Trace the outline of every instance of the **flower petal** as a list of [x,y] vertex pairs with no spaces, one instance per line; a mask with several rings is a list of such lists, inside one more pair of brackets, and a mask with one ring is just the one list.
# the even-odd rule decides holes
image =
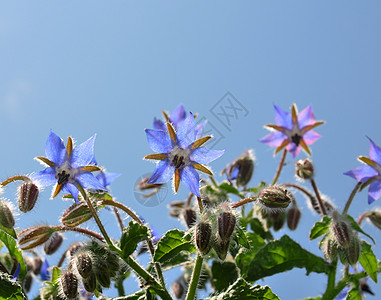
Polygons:
[[76,176],[75,175],[75,180],[85,189],[92,189],[107,190],[105,186],[90,172],[81,172],[81,173]]
[[189,116],[187,117],[179,128],[177,132],[178,144],[179,142],[180,147],[184,148],[184,149],[194,142],[196,139],[196,125],[194,117],[192,113],[189,113]]
[[175,129],[178,129],[186,118],[186,112],[183,105],[181,103],[177,108],[172,111],[169,118],[170,120],[174,125]]
[[259,140],[259,141],[268,145],[272,147],[279,147],[284,141],[288,139],[287,135],[284,134],[284,133],[277,131],[276,132],[272,132],[267,135],[263,138]]
[[165,131],[148,129],[145,129],[145,130],[150,148],[155,152],[160,153],[167,153],[171,151],[172,147],[172,143],[169,136],[168,135]]
[[77,187],[72,183],[68,182],[63,186],[62,191],[65,193],[70,193],[73,197],[74,198],[76,203],[79,203],[78,199],[79,191]]
[[321,135],[316,132],[312,130],[311,130],[309,131],[308,131],[303,135],[303,139],[306,144],[309,145],[313,144],[316,141],[320,138],[321,138]]
[[197,124],[196,127],[196,139],[197,139],[201,138],[202,134],[203,131],[208,121],[209,120],[206,120],[202,122]]
[[368,192],[368,203],[370,204],[381,197],[381,180],[376,180],[370,184]]
[[301,151],[302,147],[300,145],[296,146],[296,144],[292,142],[288,144],[286,148],[288,152],[290,152],[294,159]]
[[368,139],[369,139],[371,144],[370,146],[369,155],[370,159],[371,159],[381,165],[381,148],[376,145],[369,137]]
[[48,269],[49,267],[48,261],[45,259],[41,267],[40,272],[40,276],[43,281],[47,281],[50,280],[50,273]]
[[57,180],[55,177],[56,174],[55,169],[54,167],[47,167],[47,168],[37,173],[32,174],[31,176],[32,180],[37,182],[37,183],[43,187],[46,187],[54,184],[58,181]]
[[210,150],[204,147],[198,147],[200,148],[193,149],[189,157],[191,161],[192,161],[199,164],[207,164],[213,161],[218,158],[224,154],[225,150]]
[[64,144],[63,140],[59,137],[51,130],[45,146],[45,151],[46,157],[56,165],[58,166],[63,164],[65,158],[66,152],[67,154]]
[[371,167],[367,165],[364,165],[357,168],[344,173],[344,174],[353,178],[359,182],[365,182],[371,178],[375,176],[379,175],[377,171]]
[[284,127],[290,130],[292,129],[292,118],[291,114],[285,111],[281,108],[278,106],[274,104],[275,114],[275,121],[278,126]]
[[181,180],[188,188],[192,193],[199,197],[202,197],[200,196],[199,187],[199,176],[194,167],[192,166],[185,166],[184,168],[180,170],[180,176]]
[[167,182],[173,177],[175,169],[173,165],[172,167],[168,159],[164,159],[164,160],[158,162],[155,169],[153,174],[149,179],[147,183],[151,184],[156,183],[165,183]]
[[111,183],[112,182],[122,174],[117,173],[103,172],[96,176],[97,180],[105,187],[109,186]]
[[305,128],[303,127],[307,126],[311,125],[315,123],[315,116],[312,110],[312,106],[310,105],[309,105],[299,113],[297,117],[298,119],[298,124],[300,129]]
[[76,168],[88,165],[95,160],[94,157],[94,144],[96,135],[94,134],[93,136],[89,138],[89,139],[78,146],[75,147],[70,158],[70,164],[72,168]]
[[166,131],[166,128],[164,122],[162,120],[155,118],[154,119],[153,126],[155,130],[159,130]]

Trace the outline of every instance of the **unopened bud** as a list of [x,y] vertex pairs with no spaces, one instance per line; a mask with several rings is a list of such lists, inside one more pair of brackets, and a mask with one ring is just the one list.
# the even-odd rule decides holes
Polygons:
[[96,274],[96,278],[98,283],[102,286],[108,288],[110,287],[111,281],[110,277],[111,277],[108,269],[107,268],[105,269],[97,269]]
[[201,255],[205,256],[209,252],[211,247],[211,243],[212,227],[210,223],[206,222],[201,222],[196,225],[195,235],[195,239],[197,248],[201,254]]
[[348,248],[344,249],[347,260],[350,265],[355,265],[358,261],[360,256],[361,248],[360,242],[358,237],[354,235],[352,237],[349,245]]
[[278,231],[283,228],[284,225],[286,220],[286,212],[284,211],[278,211],[274,213],[269,214],[271,215],[270,216],[271,221],[274,231]]
[[338,254],[338,250],[337,245],[335,241],[331,239],[327,239],[324,244],[324,254],[327,259],[331,261],[332,261],[336,258]]
[[25,182],[19,187],[18,194],[18,204],[20,211],[24,212],[25,213],[33,209],[34,206],[37,201],[39,194],[39,189],[37,185],[35,183],[31,182]]
[[295,173],[297,177],[307,180],[312,178],[314,175],[314,168],[313,164],[311,160],[307,158],[307,159],[298,160],[295,165]]
[[172,285],[172,290],[175,296],[175,297],[179,299],[183,297],[184,293],[185,290],[183,285],[182,284],[179,280],[176,280]]
[[76,298],[78,293],[78,280],[74,273],[70,271],[66,271],[61,277],[61,280],[62,290],[66,297],[70,299]]
[[197,215],[195,210],[190,207],[187,207],[183,212],[183,217],[188,227],[189,228],[193,227],[196,222],[197,218]]
[[82,244],[78,242],[73,242],[75,243],[72,243],[68,249],[67,253],[71,256],[69,257],[73,257],[78,250],[83,246]]
[[381,211],[377,210],[373,211],[372,210],[368,216],[368,217],[371,223],[377,227],[377,228],[381,230]]
[[0,225],[10,229],[14,227],[15,223],[15,221],[12,213],[11,210],[6,202],[1,199],[0,200]]
[[108,267],[110,273],[110,277],[115,277],[117,273],[119,270],[120,266],[119,261],[119,257],[116,255],[110,252],[107,255],[106,259],[106,263]]
[[83,203],[79,204],[75,203],[67,209],[64,213],[61,218],[61,223],[66,226],[70,227],[74,227],[92,218],[92,215],[89,208],[88,208],[87,204]]
[[48,255],[50,255],[56,252],[61,245],[63,241],[63,237],[61,233],[55,232],[54,232],[49,239],[44,245],[44,252]]
[[254,169],[254,158],[252,150],[248,150],[240,157],[227,166],[223,169],[222,173],[225,173],[229,181],[236,180],[237,186],[246,186],[250,180],[252,176]]
[[[327,213],[327,214],[331,214],[335,209],[333,205],[330,202],[330,201],[322,197],[322,199],[321,199]],[[310,197],[311,204],[313,209],[320,215],[323,215],[321,211],[319,203],[315,197]]]
[[92,261],[91,257],[88,253],[84,252],[80,253],[76,256],[76,266],[79,274],[84,278],[85,278],[89,277],[92,272]]
[[43,262],[41,258],[38,256],[37,256],[33,258],[33,262],[32,267],[33,272],[35,275],[39,275],[40,273]]
[[285,209],[290,203],[293,197],[291,193],[287,190],[279,186],[271,186],[262,190],[259,195],[257,199],[260,204],[267,208],[274,209]]
[[293,204],[287,213],[287,224],[289,229],[291,230],[295,230],[297,227],[301,216],[301,212],[297,205],[295,204]]
[[221,260],[225,260],[226,257],[229,249],[230,244],[230,240],[224,241],[220,239],[216,239],[218,240],[214,243],[214,249],[217,255]]
[[83,284],[84,287],[87,292],[92,293],[95,291],[97,283],[96,276],[94,272],[90,272],[90,274],[87,278],[83,278],[82,280]]
[[33,283],[33,276],[31,272],[28,272],[25,277],[23,283],[24,289],[27,294],[30,291],[32,283]]
[[218,224],[218,233],[220,237],[223,241],[228,241],[230,238],[235,228],[236,222],[236,218],[234,214],[230,211],[227,211],[220,213],[217,220]]
[[19,245],[23,247],[20,248],[23,250],[31,249],[35,247],[39,246],[45,243],[51,236],[54,232],[53,228],[49,226],[41,225],[42,226],[37,226],[28,228],[20,232],[18,236],[19,238]]
[[348,223],[337,213],[336,213],[332,215],[334,216],[333,217],[331,225],[331,229],[334,237],[337,244],[343,248],[348,248],[351,242],[351,229]]

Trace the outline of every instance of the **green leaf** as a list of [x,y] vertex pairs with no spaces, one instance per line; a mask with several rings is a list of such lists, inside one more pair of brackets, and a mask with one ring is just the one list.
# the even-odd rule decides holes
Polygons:
[[243,300],[247,299],[256,300],[279,300],[278,296],[271,291],[270,287],[266,286],[262,286],[258,285],[252,286],[246,282],[243,278],[240,278],[226,290],[227,291],[218,295],[206,299],[213,300]]
[[272,240],[273,238],[273,237],[270,231],[266,231],[261,221],[257,218],[252,218],[252,219],[250,222],[250,226],[253,231],[264,239],[268,240]]
[[359,261],[362,266],[367,273],[372,279],[376,284],[377,282],[377,269],[378,265],[376,256],[375,255],[371,249],[371,245],[370,245],[364,241],[363,240],[361,244],[362,248],[361,253],[359,259]]
[[249,242],[250,246],[250,250],[247,250],[243,248],[240,249],[236,257],[236,261],[237,265],[241,271],[242,275],[246,276],[251,262],[254,258],[257,252],[266,244],[262,237],[254,233],[248,232],[247,235]]
[[350,215],[346,215],[347,218],[351,225],[353,229],[359,232],[360,232],[366,236],[370,239],[371,239],[374,245],[376,244],[374,239],[368,234],[364,232],[354,219]]
[[315,223],[310,232],[309,238],[312,240],[317,238],[323,235],[328,231],[330,223],[330,219],[328,216],[324,216],[322,220]]
[[155,252],[154,259],[155,262],[160,262],[162,263],[169,260],[173,258],[177,255],[182,251],[192,252],[195,251],[195,247],[193,245],[190,241],[190,238],[185,238],[184,235],[187,234],[183,231],[176,229],[174,229],[167,232],[159,241]]
[[24,294],[21,286],[17,281],[13,281],[11,276],[7,274],[0,272],[0,299],[3,300],[7,300],[11,299],[20,300],[27,299],[27,298]]
[[123,229],[123,231],[120,244],[124,257],[128,257],[130,255],[136,250],[137,246],[138,243],[142,241],[147,239],[149,234],[149,231],[147,227],[139,223],[134,221],[130,221],[128,226]]
[[61,271],[59,267],[55,266],[54,265],[52,272],[52,277],[51,282],[53,282],[57,281],[60,277],[62,272]]
[[236,266],[235,263],[231,262],[223,262],[216,260],[214,260],[211,269],[213,277],[212,278],[212,283],[216,291],[220,291],[224,290],[228,288],[230,284],[234,283],[238,277],[238,271]]
[[237,227],[236,225],[236,232],[235,234],[237,238],[238,243],[249,250],[250,246],[249,241],[248,241],[244,230],[238,225]]
[[331,269],[331,265],[323,259],[309,252],[301,247],[301,246],[286,235],[285,235],[279,240],[271,241],[257,252],[254,258],[249,264],[247,274],[247,280],[253,282],[261,278],[290,270],[296,267],[299,268],[305,268],[307,272],[307,275],[312,272],[321,273],[326,273],[328,274]]
[[362,297],[359,289],[357,288],[353,288],[355,289],[351,289],[348,293],[345,299],[346,300],[362,300]]
[[17,235],[14,229],[15,228],[11,228],[11,229],[4,226],[0,224],[0,230],[1,230],[12,236],[15,239],[17,239]]
[[246,198],[245,197],[245,196],[240,193],[238,189],[237,189],[232,185],[228,182],[227,181],[223,181],[219,186],[219,188],[227,193],[235,194],[236,195],[242,199]]
[[0,239],[8,249],[9,254],[14,258],[17,260],[20,265],[20,273],[18,278],[21,282],[23,280],[25,276],[27,271],[21,251],[17,248],[17,243],[15,239],[11,236],[7,234],[4,232],[0,231]]

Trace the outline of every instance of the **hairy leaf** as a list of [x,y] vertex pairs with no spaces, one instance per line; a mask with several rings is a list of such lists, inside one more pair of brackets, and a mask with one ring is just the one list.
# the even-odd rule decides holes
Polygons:
[[27,299],[22,290],[22,288],[20,284],[12,279],[12,277],[7,274],[0,272],[0,299],[9,299],[20,300]]
[[137,246],[138,243],[148,238],[148,232],[149,232],[147,227],[138,223],[134,221],[130,221],[128,226],[123,229],[123,231],[120,244],[121,246],[121,250],[123,251],[123,255],[126,257],[130,255],[136,250]]
[[236,266],[235,263],[231,262],[223,262],[216,260],[214,260],[211,268],[213,277],[212,278],[212,283],[216,291],[220,291],[224,290],[228,288],[230,284],[234,283],[238,277],[238,271]]
[[359,261],[362,266],[367,273],[372,279],[376,284],[377,282],[377,269],[378,265],[376,256],[375,255],[372,250],[370,245],[364,241],[363,240],[361,245],[362,247],[361,253],[359,259]]
[[317,238],[323,235],[328,231],[330,223],[330,219],[328,216],[324,216],[322,220],[315,223],[310,232],[310,234],[309,238],[312,240]]

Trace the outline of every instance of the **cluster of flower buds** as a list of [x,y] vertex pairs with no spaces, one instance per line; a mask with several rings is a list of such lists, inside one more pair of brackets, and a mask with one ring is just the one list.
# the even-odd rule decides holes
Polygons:
[[254,163],[255,159],[252,150],[246,150],[244,154],[223,169],[221,173],[222,175],[225,174],[230,182],[236,179],[236,185],[238,186],[245,187],[251,179],[254,169]]
[[4,199],[0,199],[0,225],[5,227],[9,229],[11,229],[14,227],[15,223],[15,219],[14,219],[12,211],[10,207],[11,207],[10,203],[7,203]]
[[339,256],[343,264],[347,263],[351,265],[356,264],[359,258],[361,250],[361,246],[359,238],[350,225],[345,216],[341,215],[336,210],[332,214],[332,218],[330,226],[330,233],[325,239],[323,245],[326,258],[332,260]]
[[20,185],[18,189],[18,204],[20,211],[25,213],[32,210],[36,203],[39,195],[39,189],[37,185],[35,183],[31,181],[27,181]]
[[304,180],[308,180],[313,178],[314,174],[314,167],[312,162],[309,158],[305,158],[307,159],[298,160],[295,165],[295,173],[296,177]]
[[214,249],[218,257],[222,260],[226,258],[229,248],[231,239],[236,226],[237,220],[233,211],[228,203],[222,203],[214,209],[209,209],[205,211],[195,226],[195,234],[194,239],[198,250],[201,255],[207,255],[212,248]]

